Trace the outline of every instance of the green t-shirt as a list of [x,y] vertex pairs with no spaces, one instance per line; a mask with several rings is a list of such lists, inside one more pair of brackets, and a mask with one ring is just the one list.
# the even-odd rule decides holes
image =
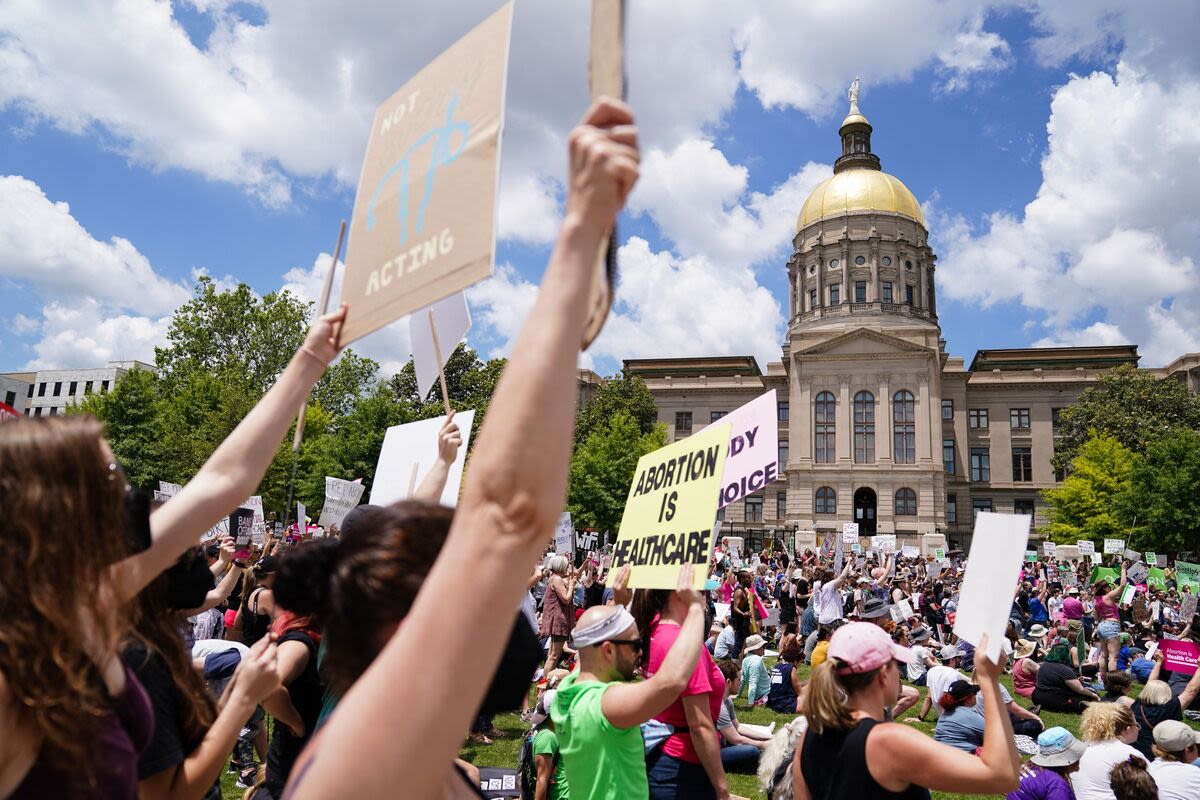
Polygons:
[[640,726],[622,729],[613,727],[602,713],[601,705],[603,694],[611,684],[594,681],[576,682],[578,675],[574,672],[561,682],[550,712],[561,750],[561,759],[575,800],[645,800],[649,795],[643,739]]
[[[534,756],[543,755],[551,757],[553,763],[555,757],[559,755],[560,749],[556,733],[548,729],[541,729],[535,734],[532,744],[532,751]],[[558,758],[551,780],[551,787],[550,796],[551,800],[569,800],[568,782],[565,772],[562,759]]]

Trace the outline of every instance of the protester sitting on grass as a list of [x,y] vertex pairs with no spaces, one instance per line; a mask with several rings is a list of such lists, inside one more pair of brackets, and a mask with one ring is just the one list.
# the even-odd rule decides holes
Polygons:
[[1022,766],[1020,784],[1016,790],[1007,794],[1006,800],[1076,800],[1068,777],[1078,770],[1079,761],[1086,749],[1086,745],[1078,740],[1065,728],[1055,727],[1043,732],[1037,739],[1038,752],[1030,759],[1030,764]]
[[1026,698],[1031,698],[1036,687],[1037,675],[1040,665],[1034,656],[1039,647],[1033,640],[1019,639],[1014,650],[1015,661],[1012,670],[1014,692]]
[[1120,704],[1095,702],[1089,705],[1081,716],[1080,729],[1083,740],[1088,743],[1088,748],[1080,760],[1079,771],[1071,776],[1077,800],[1110,800],[1113,796],[1109,775],[1114,765],[1127,761],[1131,756],[1141,758],[1140,754],[1131,744],[1137,740],[1138,725],[1128,707]]
[[150,702],[132,672],[121,664],[118,651],[131,623],[125,605],[255,491],[304,399],[338,353],[337,338],[345,307],[318,320],[276,383],[176,496],[152,513],[135,499],[97,420],[90,417],[17,418],[0,426],[0,494],[4,499],[5,528],[0,575],[0,795],[55,797],[78,795],[130,798],[137,796],[137,754],[148,742],[153,724]]
[[801,712],[804,685],[801,681],[797,669],[803,657],[800,639],[795,639],[781,650],[777,661],[772,670],[767,705],[772,710],[782,714],[796,714]]
[[1200,734],[1183,722],[1168,720],[1155,725],[1153,731],[1153,749],[1154,759],[1150,764],[1148,771],[1157,784],[1160,800],[1195,800],[1200,797],[1200,768],[1194,763],[1200,755]]
[[718,661],[718,666],[726,680],[726,692],[717,724],[717,730],[721,737],[721,760],[727,772],[753,772],[757,770],[760,753],[769,744],[769,739],[760,738],[743,731],[739,725],[733,700],[739,693],[742,680],[737,664],[731,660]]
[[919,627],[912,630],[908,636],[910,647],[914,655],[914,661],[907,666],[906,673],[907,679],[915,686],[925,686],[929,668],[939,665],[928,645],[931,639],[931,633],[928,628]]
[[741,681],[747,689],[747,702],[752,706],[758,706],[765,705],[770,691],[771,679],[765,664],[763,656],[766,648],[766,642],[761,635],[754,634],[747,639],[743,649],[743,657],[741,665]]
[[1127,695],[1132,685],[1132,677],[1126,672],[1116,671],[1106,673],[1103,678],[1105,692],[1100,697],[1101,702],[1116,702],[1132,706],[1134,700]]
[[560,745],[548,710],[552,705],[557,694],[554,688],[543,693],[539,698],[530,720],[533,728],[530,745],[530,749],[535,773],[532,790],[525,795],[530,800],[568,800],[570,796],[568,779],[561,757]]
[[933,737],[940,742],[972,754],[982,745],[984,733],[984,718],[977,708],[977,697],[980,687],[963,680],[956,680],[941,697],[938,702],[942,709],[942,713],[937,722]]
[[1067,645],[1059,641],[1052,645],[1044,661],[1038,669],[1036,686],[1032,695],[1033,701],[1045,710],[1061,712],[1078,713],[1082,711],[1085,704],[1090,701],[1099,701],[1099,696],[1081,683],[1079,676],[1071,664],[1071,654]]
[[1112,796],[1117,800],[1161,800],[1156,783],[1148,772],[1146,761],[1139,757],[1133,757],[1115,764],[1110,771],[1109,778]]
[[1152,730],[1163,721],[1180,721],[1184,720],[1183,711],[1200,690],[1200,669],[1195,672],[1179,696],[1173,696],[1170,684],[1158,679],[1163,659],[1161,650],[1154,653],[1155,665],[1144,688],[1131,706],[1132,712],[1140,727],[1137,740],[1133,745],[1148,760],[1154,758],[1152,749],[1153,743]]
[[929,798],[929,789],[962,793],[992,793],[1010,791],[1017,787],[1020,761],[1013,743],[1011,724],[1000,703],[998,680],[1003,670],[1003,655],[998,665],[985,657],[987,638],[982,639],[977,668],[986,711],[983,745],[978,758],[941,743],[908,726],[884,721],[885,708],[895,704],[900,695],[900,665],[911,662],[911,652],[894,644],[883,630],[868,623],[851,623],[835,632],[829,648],[829,659],[813,673],[804,707],[809,726],[797,746],[793,764],[794,793],[797,800],[832,798]]
[[[602,99],[594,103],[570,137],[564,222],[539,291],[498,383],[479,434],[445,544],[424,580],[404,621],[390,637],[380,629],[379,654],[343,698],[323,729],[321,746],[290,789],[293,800],[340,796],[385,797],[402,785],[405,796],[433,798],[445,789],[457,752],[473,717],[479,713],[506,646],[521,623],[514,619],[525,590],[528,565],[541,555],[562,513],[575,417],[577,365],[589,313],[589,300],[597,254],[638,175],[637,134],[630,109],[621,101]],[[696,624],[686,641],[692,666],[703,641],[703,612],[696,597]],[[605,796],[588,781],[578,782],[567,761],[571,787],[585,797]],[[502,674],[504,679],[527,691],[529,676]],[[558,715],[553,716],[567,760],[571,757]],[[463,565],[471,565],[471,591],[463,591]],[[634,780],[619,767],[609,782]],[[584,613],[613,613],[610,607],[596,607]],[[433,682],[412,680],[417,675],[438,676]],[[611,750],[599,749],[596,758],[611,758]],[[554,708],[564,703],[562,686]]]

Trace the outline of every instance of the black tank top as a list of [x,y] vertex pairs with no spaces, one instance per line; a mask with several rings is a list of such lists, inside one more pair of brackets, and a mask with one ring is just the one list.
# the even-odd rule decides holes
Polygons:
[[247,601],[247,605],[243,615],[243,634],[242,641],[247,647],[252,646],[260,640],[267,633],[271,621],[268,615],[258,613],[259,602],[261,593],[264,589],[261,587],[254,589]]
[[879,724],[876,720],[865,718],[849,731],[828,731],[818,735],[810,729],[805,736],[801,753],[801,770],[813,800],[853,800],[894,798],[898,800],[930,800],[931,796],[928,789],[911,784],[902,792],[892,792],[879,785],[872,777],[867,767],[865,749],[868,736],[875,725]]

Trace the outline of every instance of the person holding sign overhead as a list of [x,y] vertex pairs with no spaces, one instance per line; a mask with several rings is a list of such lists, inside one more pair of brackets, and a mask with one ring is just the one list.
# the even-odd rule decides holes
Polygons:
[[1095,603],[1096,635],[1100,639],[1101,655],[1100,665],[1102,673],[1117,670],[1117,658],[1120,646],[1120,614],[1117,602],[1127,583],[1126,567],[1123,563],[1119,583],[1115,589],[1108,590],[1109,582],[1103,579],[1094,586]]

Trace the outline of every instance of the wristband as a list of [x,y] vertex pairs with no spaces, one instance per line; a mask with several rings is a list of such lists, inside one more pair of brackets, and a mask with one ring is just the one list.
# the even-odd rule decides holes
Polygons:
[[248,566],[244,563],[234,560],[232,563],[234,567],[236,567],[245,570]]
[[305,354],[327,367],[328,367],[330,363],[321,358],[305,344],[300,348],[298,352]]

